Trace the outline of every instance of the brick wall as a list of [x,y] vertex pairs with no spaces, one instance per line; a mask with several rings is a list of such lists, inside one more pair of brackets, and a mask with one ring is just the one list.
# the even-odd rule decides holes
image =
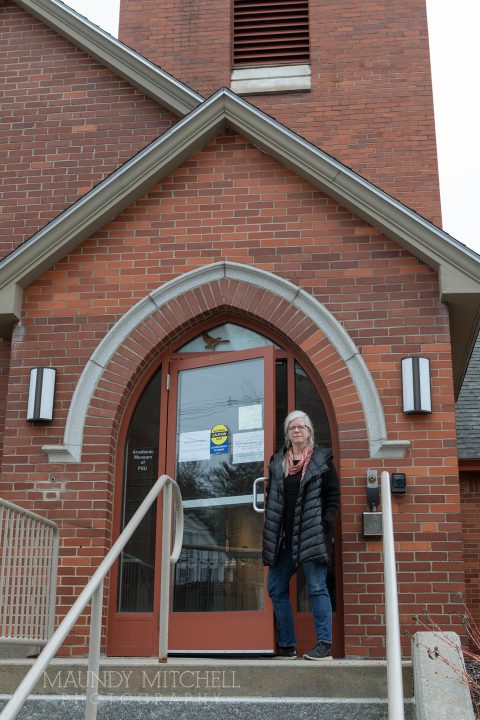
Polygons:
[[10,357],[10,342],[5,340],[0,340],[0,468],[3,451],[3,437],[5,422],[5,412],[7,397]]
[[0,174],[2,178],[0,242],[0,258],[6,254],[70,205],[146,145],[171,126],[175,118],[126,82],[14,4],[6,1],[0,7],[0,99],[2,110],[0,118]]
[[[386,3],[382,0],[339,2],[335,0],[310,0],[310,17],[312,92],[249,97],[249,101],[340,160],[380,187],[437,224],[441,222],[435,135],[425,0],[406,0],[400,3]],[[120,38],[206,97],[221,87],[230,85],[231,61],[231,4],[225,0],[211,0],[207,2],[172,3],[162,0],[121,0]]]
[[[480,470],[472,472],[462,472],[460,478],[461,503],[462,515],[464,560],[465,568],[465,603],[475,623],[480,627],[480,579],[479,575],[480,555],[480,529],[478,520],[480,509]],[[478,643],[470,641],[469,646],[477,654],[480,648]],[[480,641],[479,636],[476,641]]]
[[[365,506],[365,471],[371,465],[363,418],[356,390],[339,356],[305,318],[282,307],[282,301],[244,287],[212,285],[165,308],[129,338],[110,362],[89,409],[85,434],[85,452],[80,465],[49,465],[41,445],[61,443],[71,397],[83,367],[100,340],[119,318],[149,292],[184,272],[225,258],[270,271],[299,285],[327,307],[348,331],[362,353],[382,399],[390,439],[411,439],[413,447],[405,459],[385,463],[386,470],[403,470],[408,475],[408,496],[394,500],[402,630],[414,630],[411,617],[428,603],[431,612],[444,627],[457,630],[458,593],[463,590],[461,525],[447,308],[440,303],[436,273],[407,252],[233,133],[227,133],[214,141],[25,290],[22,322],[14,333],[2,475],[0,490],[60,522],[62,530],[62,552],[60,566],[60,612],[65,611],[98,563],[110,541],[115,461],[120,455],[115,443],[126,403],[141,373],[158,360],[161,350],[184,329],[225,308],[256,319],[265,332],[274,327],[296,346],[307,364],[319,372],[335,407],[340,449],[346,654],[373,657],[385,656],[381,619],[384,611],[380,543],[363,541],[360,516]],[[401,411],[400,359],[407,353],[425,353],[432,361],[433,415],[407,418]],[[54,422],[50,425],[27,426],[25,415],[29,368],[45,356],[59,369]],[[85,625],[74,632],[65,652],[84,653]],[[50,473],[57,477],[59,500],[44,499]]]

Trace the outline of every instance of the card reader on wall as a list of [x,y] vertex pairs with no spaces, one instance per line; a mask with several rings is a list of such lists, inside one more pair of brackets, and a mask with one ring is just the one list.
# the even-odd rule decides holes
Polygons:
[[407,491],[406,477],[405,473],[392,473],[390,477],[391,493],[394,494],[405,494]]

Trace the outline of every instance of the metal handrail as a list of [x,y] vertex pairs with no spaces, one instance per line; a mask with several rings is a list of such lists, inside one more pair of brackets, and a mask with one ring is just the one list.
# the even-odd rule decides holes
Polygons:
[[[170,591],[170,565],[176,564],[182,548],[183,534],[183,510],[180,490],[176,482],[167,475],[162,475],[156,482],[80,594],[32,666],[23,679],[0,715],[0,720],[11,720],[16,717],[46,668],[62,644],[90,600],[91,607],[90,631],[85,720],[96,720],[97,702],[104,578],[139,525],[141,521],[163,488],[164,490],[162,540],[162,558],[161,577],[159,661],[166,661],[168,644],[168,603]],[[175,535],[173,549],[170,554],[171,534],[171,515],[172,489],[175,507]]]
[[383,532],[384,577],[386,628],[387,675],[388,711],[388,720],[404,720],[404,706],[400,632],[395,554],[390,484],[390,474],[384,470],[381,474],[381,492]]
[[52,521],[4,499],[0,499],[0,545],[2,549],[0,567],[0,642],[34,645],[45,645],[52,634],[54,629],[59,539],[58,525]]

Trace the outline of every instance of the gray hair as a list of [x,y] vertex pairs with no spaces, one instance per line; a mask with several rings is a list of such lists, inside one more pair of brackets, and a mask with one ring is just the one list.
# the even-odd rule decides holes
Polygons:
[[[301,418],[310,431],[309,437],[306,444],[314,447],[315,442],[314,439],[314,429],[311,420],[305,412],[298,410],[294,410],[287,415],[284,422],[285,448],[288,451],[292,446],[288,433],[289,426],[292,421]],[[285,453],[283,464],[284,474],[288,474],[288,455]]]

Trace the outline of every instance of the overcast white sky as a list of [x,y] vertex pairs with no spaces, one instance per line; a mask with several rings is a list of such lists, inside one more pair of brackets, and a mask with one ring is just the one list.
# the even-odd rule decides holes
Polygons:
[[[480,42],[478,36],[480,24],[480,4],[478,0],[427,0],[438,150],[443,220],[443,228],[456,238],[480,253],[480,224],[477,218],[477,207],[480,203],[480,136],[479,125],[480,95],[479,91],[480,61]],[[69,5],[112,34],[118,36],[119,0],[63,0]]]

